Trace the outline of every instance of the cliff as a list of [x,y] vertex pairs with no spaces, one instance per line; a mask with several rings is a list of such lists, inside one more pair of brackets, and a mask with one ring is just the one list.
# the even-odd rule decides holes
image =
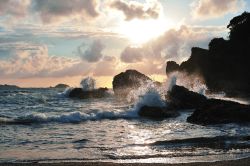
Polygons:
[[176,71],[185,72],[189,74],[198,74],[202,76],[208,88],[212,91],[222,91],[226,92],[230,96],[250,96],[250,33],[250,13],[245,12],[242,14],[232,19],[227,27],[230,29],[229,37],[228,41],[222,38],[216,38],[212,40],[209,44],[209,50],[193,47],[192,52],[190,57],[187,61],[183,62],[179,65],[174,63],[173,61],[167,62],[167,66],[166,70],[167,74]]

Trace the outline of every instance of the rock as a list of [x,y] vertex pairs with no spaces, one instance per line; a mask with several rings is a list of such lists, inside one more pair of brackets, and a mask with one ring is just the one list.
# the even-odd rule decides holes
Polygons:
[[250,75],[248,71],[250,70],[250,39],[250,13],[245,12],[238,16],[232,19],[227,27],[228,27],[230,31],[229,36],[229,41],[222,38],[216,38],[211,40],[208,50],[200,48],[192,48],[191,54],[190,58],[186,61],[181,63],[179,67],[173,62],[168,62],[166,70],[167,74],[175,71],[184,72],[190,75],[200,75],[204,80],[209,90],[216,92],[223,91],[229,96],[246,97],[250,97]]
[[167,107],[163,107],[147,106],[142,106],[139,111],[139,113],[138,111],[139,116],[148,118],[153,119],[163,120],[165,118],[175,117],[179,115],[179,113],[175,111],[169,111],[165,108]]
[[250,107],[249,105],[245,105],[234,102],[221,100],[215,99],[208,99],[205,105],[201,108],[195,110],[191,116],[187,118],[187,121],[191,123],[206,125],[214,124],[231,123],[241,123],[250,122]]
[[172,90],[168,92],[167,96],[168,106],[168,110],[192,109],[195,109],[191,116],[187,117],[187,121],[191,123],[206,125],[214,124],[229,123],[239,123],[250,122],[250,105],[246,105],[235,102],[216,99],[208,99],[204,96],[195,92],[190,91],[184,87],[175,85]]
[[103,98],[107,96],[108,88],[101,88],[89,91],[83,91],[82,88],[75,88],[71,90],[69,94],[69,97],[72,98],[86,99],[97,98]]
[[166,72],[167,74],[170,73],[177,71],[178,71],[180,66],[175,62],[173,61],[168,61],[167,63]]
[[69,85],[65,84],[58,84],[53,88],[64,89],[65,89],[69,87]]
[[171,90],[172,91],[168,91],[166,98],[167,98],[168,104],[168,109],[193,109],[202,107],[207,102],[207,98],[203,95],[190,91],[184,87],[182,86],[174,85]]
[[115,95],[120,96],[127,96],[131,90],[133,90],[137,89],[143,85],[147,84],[148,82],[152,82],[152,80],[148,77],[145,75],[135,70],[128,70],[126,71],[121,73],[115,76],[112,83],[113,84],[113,88]]
[[3,84],[5,85],[0,85],[0,89],[19,89],[21,88],[15,85],[11,85]]

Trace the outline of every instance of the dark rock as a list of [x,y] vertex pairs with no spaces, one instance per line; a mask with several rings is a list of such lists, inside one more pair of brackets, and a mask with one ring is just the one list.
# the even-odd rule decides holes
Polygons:
[[215,99],[208,99],[206,103],[203,107],[200,108],[195,110],[191,116],[187,118],[187,121],[191,123],[206,125],[212,124],[233,123],[239,123],[250,122],[250,107],[249,105],[245,105],[234,102],[221,100]]
[[230,29],[229,40],[226,40],[222,38],[216,38],[212,40],[209,44],[209,50],[198,48],[192,48],[192,52],[190,58],[186,61],[180,64],[180,68],[172,62],[168,63],[166,70],[168,74],[175,71],[179,71],[184,72],[191,75],[193,74],[202,76],[209,90],[214,92],[223,91],[229,96],[248,97],[250,96],[250,74],[246,71],[250,71],[250,30],[250,13],[245,12],[242,14],[232,19],[227,27]]
[[168,61],[167,63],[166,72],[167,74],[170,73],[177,71],[178,71],[180,66],[175,62],[173,61]]
[[108,93],[108,89],[106,88],[101,88],[90,91],[83,91],[83,89],[81,88],[74,88],[74,90],[73,88],[69,94],[69,97],[72,98],[86,99],[97,98],[102,98],[106,97]]
[[21,88],[15,85],[11,85],[3,84],[5,85],[0,85],[0,89],[18,89]]
[[53,88],[64,89],[69,87],[69,85],[65,84],[58,84]]
[[150,78],[143,74],[135,70],[128,70],[125,72],[123,72],[115,76],[112,83],[113,84],[113,88],[115,95],[120,96],[127,96],[131,90],[133,90],[137,89],[143,85],[144,85],[148,82],[152,81]]
[[246,105],[235,102],[216,99],[208,99],[204,96],[200,94],[190,91],[184,87],[175,85],[172,90],[168,92],[167,97],[168,102],[169,102],[167,110],[190,109],[195,109],[191,116],[188,117],[187,121],[191,123],[206,125],[212,124],[231,123],[239,123],[250,122],[250,105]]
[[168,107],[170,109],[193,109],[202,107],[207,102],[207,98],[203,95],[190,91],[184,87],[175,85],[175,86],[172,87],[171,91],[168,91],[168,93],[166,97],[168,102],[169,102]]
[[165,118],[175,117],[179,115],[179,113],[175,111],[169,111],[165,108],[167,107],[163,107],[147,106],[142,106],[139,111],[139,113],[138,111],[139,116],[148,118],[152,119],[156,119],[161,120]]

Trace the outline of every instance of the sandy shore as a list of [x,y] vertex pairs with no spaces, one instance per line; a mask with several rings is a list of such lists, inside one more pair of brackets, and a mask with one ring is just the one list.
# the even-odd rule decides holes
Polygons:
[[192,163],[174,164],[159,164],[151,163],[153,164],[143,163],[114,163],[96,162],[75,162],[69,163],[71,162],[61,163],[0,163],[0,166],[96,166],[94,165],[99,166],[249,166],[250,164],[250,158],[246,158],[244,159],[235,160],[229,161],[220,161],[214,162]]

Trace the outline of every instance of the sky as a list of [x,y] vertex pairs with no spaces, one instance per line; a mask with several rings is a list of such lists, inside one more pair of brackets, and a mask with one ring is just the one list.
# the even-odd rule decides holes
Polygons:
[[0,0],[0,84],[14,84],[23,87],[45,87],[54,86],[59,83],[63,83],[73,86],[79,86],[80,81],[87,76],[94,77],[97,82],[97,86],[108,87],[112,87],[112,80],[115,75],[128,69],[135,69],[149,76],[153,79],[159,81],[163,81],[166,77],[165,70],[167,61],[173,60],[179,63],[188,59],[191,53],[191,47],[198,47],[207,48],[210,40],[215,37],[223,37],[226,39],[228,35],[227,25],[231,19],[245,11],[250,11],[250,0],[66,0]]

